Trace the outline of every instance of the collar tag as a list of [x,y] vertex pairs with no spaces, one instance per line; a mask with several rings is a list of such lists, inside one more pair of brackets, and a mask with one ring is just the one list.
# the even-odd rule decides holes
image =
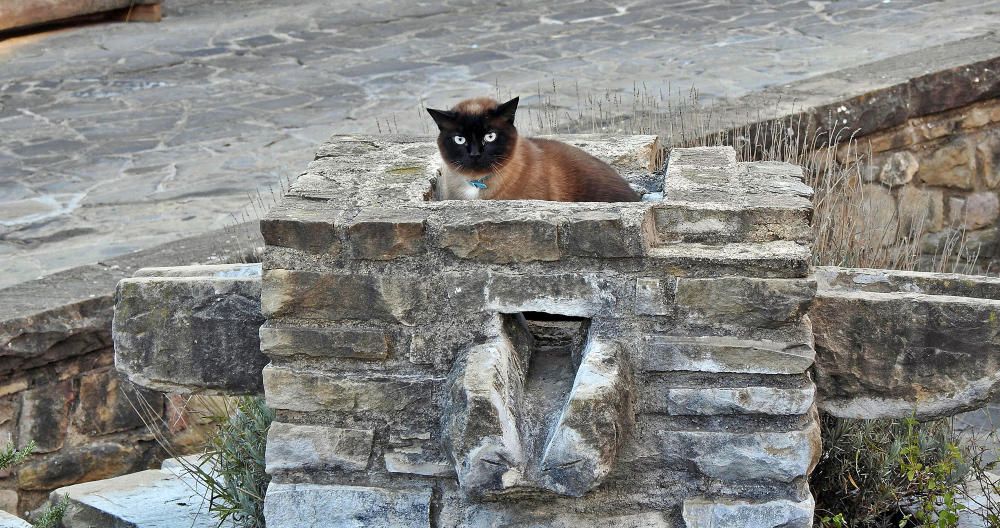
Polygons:
[[487,187],[485,183],[481,180],[473,180],[468,182],[470,185],[478,189],[487,189]]

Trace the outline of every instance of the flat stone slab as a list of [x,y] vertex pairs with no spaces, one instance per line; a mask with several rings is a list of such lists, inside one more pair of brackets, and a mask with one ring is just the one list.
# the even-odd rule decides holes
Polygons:
[[915,414],[919,418],[948,416],[985,405],[1000,388],[1000,301],[997,294],[1000,281],[994,278],[961,275],[820,267],[815,270],[819,289],[809,312],[815,335],[816,355],[815,370],[819,408],[829,413],[848,418],[907,417]]
[[0,528],[32,528],[32,525],[23,519],[2,510],[0,510]]
[[283,484],[271,482],[267,491],[264,512],[268,528],[322,528],[334,526],[342,528],[366,528],[375,526],[417,528],[430,527],[430,507],[431,489],[401,490],[359,486],[322,485],[312,484]]
[[[66,498],[71,502],[63,519],[65,528],[167,528],[218,528],[219,521],[208,513],[207,491],[181,470],[148,470],[118,477],[60,488],[51,494],[51,502],[57,502]],[[224,523],[223,527],[232,527],[233,523]]]

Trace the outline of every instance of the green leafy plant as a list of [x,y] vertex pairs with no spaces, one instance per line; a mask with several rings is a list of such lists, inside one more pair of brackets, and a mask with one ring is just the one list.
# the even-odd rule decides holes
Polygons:
[[62,526],[61,522],[69,505],[69,500],[65,498],[56,504],[49,504],[38,516],[33,524],[33,528],[58,528]]
[[36,447],[36,443],[32,440],[23,448],[17,449],[13,442],[9,443],[0,453],[0,470],[4,470],[19,464],[28,458],[32,454]]
[[824,416],[822,425],[824,452],[811,480],[811,486],[817,501],[817,524],[824,528],[901,528],[905,527],[948,528],[956,526],[959,512],[965,507],[959,501],[962,482],[970,471],[958,437],[948,420],[921,422],[911,419],[847,420]]

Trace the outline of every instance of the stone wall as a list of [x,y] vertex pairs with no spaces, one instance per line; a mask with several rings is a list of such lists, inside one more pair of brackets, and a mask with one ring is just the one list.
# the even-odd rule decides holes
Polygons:
[[37,453],[17,468],[0,473],[0,509],[22,515],[40,505],[54,489],[70,484],[106,478],[156,466],[165,455],[132,406],[143,400],[149,404],[147,417],[157,417],[177,450],[186,453],[200,448],[206,431],[198,404],[179,394],[166,394],[134,386],[120,377],[115,368],[111,329],[116,282],[149,263],[175,264],[238,258],[249,239],[245,226],[237,230],[218,232],[92,265],[69,270],[0,291],[0,393],[0,446],[10,440],[21,446],[34,439]]
[[262,371],[266,401],[278,414],[267,441],[267,469],[273,478],[264,503],[268,527],[336,526],[811,526],[813,505],[807,479],[820,453],[814,386],[807,373],[814,356],[807,310],[817,286],[809,276],[811,193],[796,167],[775,163],[739,164],[731,148],[676,150],[670,155],[668,180],[649,161],[657,148],[652,137],[567,137],[605,159],[647,194],[648,202],[610,204],[570,204],[527,202],[429,202],[438,157],[433,141],[409,138],[341,137],[328,144],[261,225],[267,245],[263,266],[261,346],[272,362]]
[[[890,224],[888,229],[898,237],[905,237],[913,233],[920,233],[925,254],[940,253],[947,240],[956,240],[965,230],[968,245],[974,254],[977,250],[986,263],[1000,255],[1000,229],[997,225],[1000,208],[998,189],[1000,185],[1000,99],[987,99],[957,109],[909,119],[897,126],[857,137],[857,150],[841,146],[839,154],[841,161],[860,152],[865,156],[870,146],[871,164],[863,175],[865,202],[871,211],[886,211],[887,215],[877,215]],[[894,237],[886,237],[885,244],[892,243]]]

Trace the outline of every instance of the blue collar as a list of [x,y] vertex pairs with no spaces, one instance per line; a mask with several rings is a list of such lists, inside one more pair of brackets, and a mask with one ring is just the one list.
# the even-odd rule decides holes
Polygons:
[[481,190],[487,189],[487,185],[485,184],[485,180],[491,177],[494,173],[488,173],[488,174],[479,179],[468,181],[469,185]]

